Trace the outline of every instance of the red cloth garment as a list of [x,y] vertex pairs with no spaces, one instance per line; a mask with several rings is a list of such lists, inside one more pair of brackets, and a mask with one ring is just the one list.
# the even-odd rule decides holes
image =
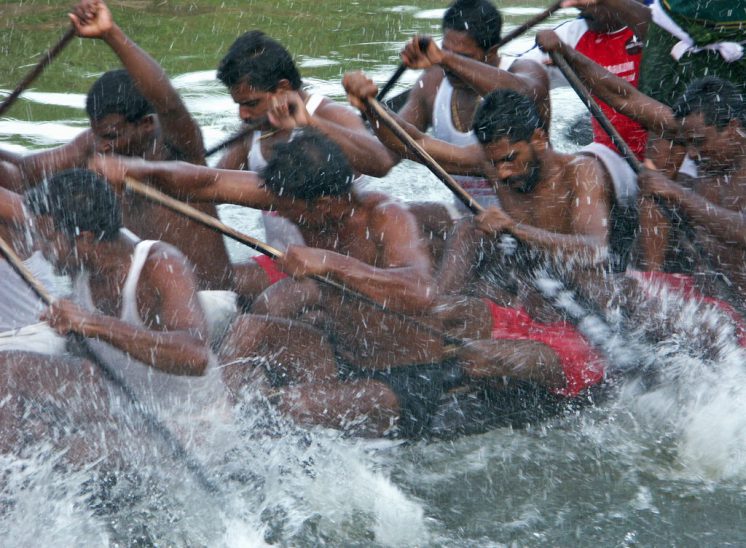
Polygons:
[[[634,87],[638,87],[640,61],[641,57],[641,47],[636,47],[634,33],[628,27],[617,32],[601,34],[588,30],[582,35],[575,46],[576,50],[619,77],[624,79],[631,83]],[[599,101],[599,105],[614,126],[639,159],[643,160],[647,139],[647,131],[639,124],[628,117],[620,114],[604,103]],[[611,139],[594,117],[592,121],[594,136],[594,142],[601,143],[618,152]]]
[[265,255],[258,255],[253,257],[253,259],[265,272],[271,285],[287,277],[287,274],[279,270],[276,265],[275,260]]
[[555,394],[567,397],[576,396],[584,390],[601,382],[604,377],[604,360],[574,327],[566,322],[541,323],[531,318],[523,308],[511,308],[499,306],[491,300],[485,299],[492,315],[492,339],[527,340],[539,342],[551,348],[558,356],[566,378],[565,388],[550,390]]

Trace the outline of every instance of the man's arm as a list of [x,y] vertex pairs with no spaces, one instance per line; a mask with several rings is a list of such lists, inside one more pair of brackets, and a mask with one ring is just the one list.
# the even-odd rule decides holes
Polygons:
[[153,162],[132,158],[106,156],[94,158],[91,163],[91,168],[101,174],[115,187],[123,187],[126,177],[149,182],[174,197],[198,202],[219,203],[230,203],[258,209],[268,209],[280,199],[264,188],[260,176],[254,172],[218,169],[195,165],[185,162]]
[[477,222],[480,229],[489,234],[496,235],[502,232],[509,232],[519,240],[553,254],[574,257],[583,256],[593,263],[606,256],[608,249],[608,226],[610,205],[605,183],[606,174],[597,161],[587,158],[582,158],[574,161],[569,167],[569,173],[565,176],[571,181],[572,187],[571,222],[570,233],[558,233],[515,221],[504,210],[494,207],[477,217]]
[[20,191],[34,186],[42,181],[47,176],[62,170],[85,166],[93,151],[94,143],[94,135],[90,129],[86,129],[71,141],[63,145],[33,153],[21,155],[5,151],[0,154],[0,158],[16,167],[17,171],[8,172],[9,179],[1,184],[7,188]]
[[[393,117],[406,132],[411,136],[450,174],[481,175],[483,156],[481,146],[477,144],[462,147],[428,136],[403,120],[395,114],[391,113]],[[396,135],[391,132],[379,118],[374,110],[368,107],[366,100],[375,97],[377,93],[377,86],[361,72],[346,73],[343,84],[347,92],[351,104],[362,111],[371,122],[371,126],[380,140],[392,151],[401,158],[405,158],[417,161],[421,161],[401,141]]]
[[20,226],[24,225],[27,219],[22,196],[10,190],[0,187],[0,222],[7,225]]
[[434,67],[425,71],[420,76],[410,90],[406,102],[397,113],[401,119],[416,127],[420,131],[425,132],[432,124],[432,117],[433,105],[438,87],[444,76],[442,70],[438,67]]
[[662,134],[667,134],[671,138],[675,136],[679,128],[679,123],[675,118],[671,108],[645,95],[625,80],[611,73],[561,41],[554,31],[546,30],[537,32],[536,43],[546,52],[557,52],[562,54],[568,63],[590,90],[593,94],[605,102],[616,111],[629,117],[644,126],[647,130]]
[[166,74],[157,62],[136,44],[116,25],[106,4],[100,0],[83,0],[69,16],[79,36],[89,38],[98,38],[107,43],[119,58],[140,91],[156,110],[165,140],[172,146],[179,149],[182,158],[193,163],[204,164],[204,147],[200,129],[187,110],[181,98],[171,84]]
[[197,297],[197,289],[192,269],[185,259],[176,251],[163,251],[153,249],[151,257],[143,270],[137,294],[139,302],[141,297],[158,304],[149,310],[144,320],[145,327],[139,327],[116,318],[86,311],[70,301],[62,300],[53,304],[44,315],[50,326],[62,334],[76,333],[88,338],[96,338],[114,346],[138,360],[160,370],[177,375],[201,376],[209,364],[210,354],[207,344],[207,324]]
[[[478,94],[483,96],[497,89],[508,89],[526,96],[534,100],[548,132],[550,119],[549,92],[549,79],[544,69],[539,64],[529,60],[518,60],[511,65],[510,70],[506,70],[439,48],[435,41],[428,37],[415,36],[405,47],[402,56],[404,64],[413,69],[428,69],[434,66],[439,66],[452,73],[475,90]],[[420,47],[426,45],[425,50]]]
[[353,168],[356,172],[378,177],[385,176],[395,164],[397,159],[379,140],[366,129],[359,116],[344,106],[330,102],[321,105],[313,115],[309,114],[303,100],[297,92],[292,91],[275,98],[269,113],[269,119],[273,125],[287,129],[303,126],[313,126],[331,139],[340,147]]
[[278,261],[283,270],[295,277],[304,277],[313,275],[326,276],[392,310],[407,313],[425,313],[432,306],[435,296],[435,284],[431,275],[431,263],[414,219],[408,211],[398,204],[389,203],[377,207],[371,215],[370,222],[371,239],[378,241],[382,252],[381,262],[384,266],[373,266],[352,257],[327,250],[300,246],[290,246],[284,258]]
[[746,218],[742,212],[730,210],[714,204],[699,194],[672,181],[659,172],[647,168],[639,177],[640,190],[647,196],[658,198],[673,206],[695,223],[703,227],[711,234],[725,243],[746,247]]

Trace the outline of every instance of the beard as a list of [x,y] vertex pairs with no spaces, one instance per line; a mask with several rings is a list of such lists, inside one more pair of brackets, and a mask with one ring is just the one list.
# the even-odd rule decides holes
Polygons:
[[526,173],[519,176],[509,178],[503,181],[512,188],[523,193],[528,193],[532,191],[540,180],[541,176],[540,162],[533,151],[532,156]]

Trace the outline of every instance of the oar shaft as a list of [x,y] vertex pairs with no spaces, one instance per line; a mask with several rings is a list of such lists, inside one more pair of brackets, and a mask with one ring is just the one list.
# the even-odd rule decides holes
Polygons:
[[266,118],[247,125],[239,130],[233,135],[209,149],[205,150],[205,157],[209,157],[222,150],[229,147],[242,140],[254,132],[267,123]]
[[560,52],[550,52],[550,56],[554,64],[560,71],[573,89],[612,140],[614,144],[621,153],[630,166],[636,173],[640,173],[642,169],[642,165],[629,146],[616,129],[602,110],[595,99],[591,95],[589,91],[572,68],[570,67],[565,58]]
[[11,266],[43,303],[48,306],[52,304],[53,298],[44,286],[38,281],[30,270],[26,266],[10,245],[4,238],[0,237],[0,251]]
[[561,0],[556,2],[543,11],[527,21],[512,31],[502,37],[502,39],[498,42],[497,47],[498,49],[516,38],[520,36],[533,27],[548,18],[554,13],[561,8]]
[[416,140],[405,131],[387,110],[387,109],[376,100],[371,98],[367,102],[382,122],[428,167],[472,212],[477,213],[484,211],[481,205],[477,203],[471,195],[442,168]]
[[[126,188],[147,198],[153,202],[168,208],[206,226],[272,258],[281,258],[284,254],[279,250],[252,237],[242,233],[223,223],[219,220],[198,210],[190,205],[173,198],[154,188],[144,184],[130,177],[125,177]],[[325,285],[336,289],[348,295],[386,312],[393,314],[453,344],[464,344],[463,340],[453,337],[431,325],[418,320],[401,312],[392,310],[366,296],[324,276],[311,276],[311,278]]]
[[26,88],[38,77],[51,62],[67,45],[75,36],[75,30],[72,26],[54,46],[45,53],[36,65],[0,105],[0,116],[5,113]]

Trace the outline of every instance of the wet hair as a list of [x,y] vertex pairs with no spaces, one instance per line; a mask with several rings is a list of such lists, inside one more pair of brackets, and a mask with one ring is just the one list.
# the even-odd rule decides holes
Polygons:
[[499,42],[501,33],[502,19],[500,12],[487,0],[456,0],[446,11],[443,18],[442,26],[444,31],[451,30],[465,32],[485,51]]
[[709,76],[695,80],[689,84],[682,95],[673,106],[674,117],[681,119],[692,114],[703,114],[705,123],[709,126],[714,126],[720,130],[727,126],[731,119],[737,119],[746,129],[746,107],[744,99],[744,91],[728,81],[713,76]]
[[499,89],[486,95],[476,111],[472,127],[480,144],[486,144],[494,142],[506,137],[512,142],[528,141],[536,129],[545,127],[533,100],[522,94],[511,90]]
[[253,30],[242,35],[232,43],[227,53],[220,62],[217,73],[217,78],[229,89],[244,79],[254,88],[264,91],[275,91],[281,79],[287,79],[294,90],[300,89],[302,82],[299,72],[290,54],[280,43],[258,30]]
[[129,74],[125,69],[105,72],[91,87],[86,97],[86,112],[91,120],[97,121],[111,114],[120,114],[129,122],[135,122],[147,115],[155,113],[155,109],[140,92]]
[[290,141],[276,144],[271,157],[261,174],[264,180],[264,186],[276,194],[311,201],[324,196],[343,196],[351,191],[354,174],[349,162],[338,145],[315,129],[305,128],[294,134]]
[[94,233],[99,240],[112,240],[117,236],[122,225],[122,212],[118,198],[106,181],[93,172],[85,169],[72,169],[57,173],[47,181],[27,192],[25,198],[29,211],[35,215],[49,215],[56,229],[72,239],[81,233],[87,231]]

